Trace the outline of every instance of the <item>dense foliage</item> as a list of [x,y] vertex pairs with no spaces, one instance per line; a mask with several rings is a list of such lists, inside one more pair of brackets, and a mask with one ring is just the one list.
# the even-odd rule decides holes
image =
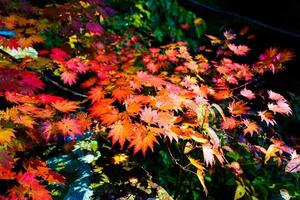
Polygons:
[[[155,146],[162,149],[160,154],[165,160],[172,160],[181,170],[190,172],[198,179],[205,196],[210,192],[206,182],[210,182],[212,177],[230,173],[233,177],[228,185],[235,187],[232,197],[238,199],[245,197],[252,199],[268,198],[268,189],[297,198],[300,194],[296,181],[300,167],[300,157],[294,149],[286,145],[276,129],[277,117],[292,115],[292,111],[287,100],[275,91],[265,89],[259,82],[265,73],[277,73],[284,69],[283,65],[293,57],[292,51],[275,48],[267,48],[262,54],[247,56],[251,51],[249,47],[241,43],[245,38],[252,39],[245,29],[238,34],[228,31],[218,37],[207,35],[207,40],[197,50],[190,53],[188,43],[176,40],[184,39],[180,31],[175,33],[165,23],[153,30],[153,22],[161,21],[161,16],[154,16],[147,10],[148,6],[176,7],[178,20],[182,32],[195,25],[196,38],[201,35],[197,26],[204,22],[191,13],[183,18],[178,13],[187,11],[179,9],[176,1],[161,1],[157,4],[151,1],[144,6],[141,0],[135,6],[136,12],[131,16],[120,19],[110,7],[100,0],[85,0],[32,6],[24,1],[1,1],[0,32],[0,95],[1,100],[0,123],[0,188],[1,199],[44,199],[61,198],[65,195],[70,199],[102,195],[104,187],[109,188],[108,183],[120,181],[108,178],[103,172],[108,163],[115,165],[111,169],[128,161],[128,151],[132,156],[142,154],[145,158]],[[279,174],[285,173],[286,180],[272,186],[270,167]],[[174,42],[155,47],[151,46],[155,42],[155,38],[163,42],[164,35],[168,33]],[[145,16],[149,22],[137,25],[136,17]],[[115,150],[107,146],[110,142],[123,153],[114,154]],[[172,152],[175,148],[180,155],[180,159],[175,158]],[[133,26],[122,26],[125,18]],[[129,181],[131,185],[138,185],[132,177]],[[173,10],[168,9],[168,17],[173,17]],[[84,190],[82,194],[73,193]],[[94,174],[94,179],[89,178]]]

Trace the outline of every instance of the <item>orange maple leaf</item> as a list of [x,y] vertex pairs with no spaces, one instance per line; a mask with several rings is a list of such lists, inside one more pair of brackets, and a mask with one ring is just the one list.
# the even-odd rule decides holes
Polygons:
[[90,130],[92,122],[91,118],[86,114],[88,113],[82,113],[84,112],[77,114],[77,119],[79,123],[80,129],[82,132],[86,130]]
[[30,47],[32,46],[33,42],[30,38],[20,38],[17,43],[19,46],[23,48]]
[[234,101],[230,103],[228,107],[228,108],[232,115],[239,115],[246,114],[247,112],[250,108],[251,107],[247,107],[245,102],[241,101],[237,101],[237,102]]
[[215,91],[217,92],[213,95],[216,100],[221,100],[226,99],[232,96],[232,92],[230,90],[226,89],[225,90],[221,90]]
[[112,108],[106,111],[108,112],[103,113],[99,118],[101,119],[101,123],[104,125],[110,125],[119,120],[121,116],[118,110],[112,107],[110,107]]
[[130,139],[132,135],[133,127],[132,123],[128,120],[124,120],[122,121],[120,120],[114,123],[114,124],[110,126],[111,130],[109,132],[108,137],[111,138],[112,138],[112,142],[113,146],[118,141],[120,145],[122,149],[124,145],[126,140],[130,140]]
[[232,117],[228,118],[225,118],[225,119],[222,123],[221,125],[224,130],[231,130],[236,128],[240,123],[241,122]]
[[43,37],[38,35],[33,35],[28,38],[29,39],[33,42],[31,43],[43,43],[44,41]]
[[74,138],[76,134],[82,134],[79,123],[77,119],[74,119],[72,118],[67,117],[60,120],[60,121],[56,123],[58,130],[65,136],[69,135],[68,134],[73,138]]
[[133,93],[131,89],[128,87],[119,87],[115,88],[112,92],[112,96],[120,102],[128,97]]
[[246,127],[243,131],[244,135],[248,134],[249,133],[252,137],[253,133],[257,133],[258,133],[258,132],[260,128],[255,122],[252,122],[247,119],[246,119],[242,121],[244,122],[243,123]]
[[51,103],[51,106],[60,111],[65,113],[70,112],[72,112],[79,108],[78,105],[81,102],[75,101],[61,100],[63,101],[58,101]]
[[114,107],[110,105],[115,101],[113,99],[109,99],[105,98],[107,99],[102,99],[102,100],[95,103],[89,108],[90,112],[90,116],[98,118],[102,116],[105,113],[110,112],[113,108]]
[[269,111],[259,111],[258,113],[259,117],[260,115],[261,121],[265,121],[267,125],[272,124],[270,125],[275,125],[276,123],[274,115]]
[[88,98],[91,99],[92,103],[94,103],[98,101],[99,101],[105,97],[105,91],[103,91],[101,86],[96,86],[89,90],[88,94]]
[[6,142],[10,143],[13,138],[15,138],[14,131],[15,133],[14,129],[8,128],[0,128],[0,144],[6,143]]
[[23,125],[29,128],[33,128],[33,125],[37,124],[36,123],[33,118],[27,115],[20,115],[16,117],[15,117],[12,119],[14,123],[22,124]]
[[145,156],[147,149],[150,148],[153,152],[154,144],[154,143],[158,143],[157,139],[156,141],[157,129],[153,129],[150,127],[148,127],[148,129],[144,126],[140,124],[134,124],[134,136],[130,142],[129,148],[134,146],[134,150],[133,154],[135,154],[139,151],[142,151],[143,155]]

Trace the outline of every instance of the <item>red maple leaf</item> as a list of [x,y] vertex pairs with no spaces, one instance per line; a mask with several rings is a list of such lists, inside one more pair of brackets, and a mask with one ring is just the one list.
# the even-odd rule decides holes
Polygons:
[[93,33],[97,35],[101,35],[100,36],[103,34],[104,30],[101,25],[96,22],[88,22],[86,25],[86,29],[91,33]]

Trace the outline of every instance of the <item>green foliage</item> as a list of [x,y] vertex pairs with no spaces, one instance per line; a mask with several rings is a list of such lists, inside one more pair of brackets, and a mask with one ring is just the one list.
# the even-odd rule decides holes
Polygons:
[[146,36],[154,37],[157,41],[167,43],[168,41],[172,42],[177,41],[188,41],[191,45],[196,46],[198,40],[204,33],[206,29],[206,25],[203,19],[198,17],[193,13],[185,9],[178,4],[177,0],[152,0],[148,1],[138,0],[139,1],[131,0],[126,0],[121,2],[116,0],[108,1],[107,2],[117,9],[117,14],[112,19],[107,21],[107,23],[114,31],[124,31],[129,28],[133,28]]

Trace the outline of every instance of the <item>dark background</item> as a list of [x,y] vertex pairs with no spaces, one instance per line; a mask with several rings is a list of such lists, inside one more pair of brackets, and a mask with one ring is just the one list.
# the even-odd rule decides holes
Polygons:
[[[293,116],[281,118],[278,124],[282,124],[279,128],[285,141],[295,148],[300,150],[300,0],[287,0],[283,1],[271,0],[179,0],[180,5],[194,12],[205,20],[207,25],[207,34],[213,34],[220,35],[226,30],[231,29],[238,32],[240,28],[246,25],[250,26],[250,32],[257,36],[250,47],[252,48],[251,53],[258,55],[266,48],[271,47],[278,47],[282,49],[291,49],[294,53],[294,59],[285,65],[286,69],[283,72],[273,75],[271,73],[263,77],[263,83],[267,89],[271,89],[284,95],[290,101],[293,112]],[[289,93],[294,93],[299,100],[294,100]],[[261,23],[272,27],[270,28],[260,25]],[[282,31],[287,32],[289,33],[282,33]]]
[[[300,95],[300,13],[300,0],[287,0],[283,1],[271,0],[193,0],[179,0],[180,4],[190,10],[191,10],[204,19],[207,23],[208,33],[221,32],[227,29],[238,29],[245,25],[249,25],[250,31],[257,36],[254,42],[253,51],[261,52],[264,48],[271,47],[276,47],[292,49],[294,51],[295,55],[294,59],[286,65],[286,71],[271,77],[267,77],[267,84],[283,92],[293,92]],[[255,23],[256,21],[271,26],[276,29],[280,29],[287,32],[290,32],[290,34],[281,33],[280,31],[272,30]],[[213,9],[205,8],[207,6]],[[299,36],[294,36],[296,34]]]

